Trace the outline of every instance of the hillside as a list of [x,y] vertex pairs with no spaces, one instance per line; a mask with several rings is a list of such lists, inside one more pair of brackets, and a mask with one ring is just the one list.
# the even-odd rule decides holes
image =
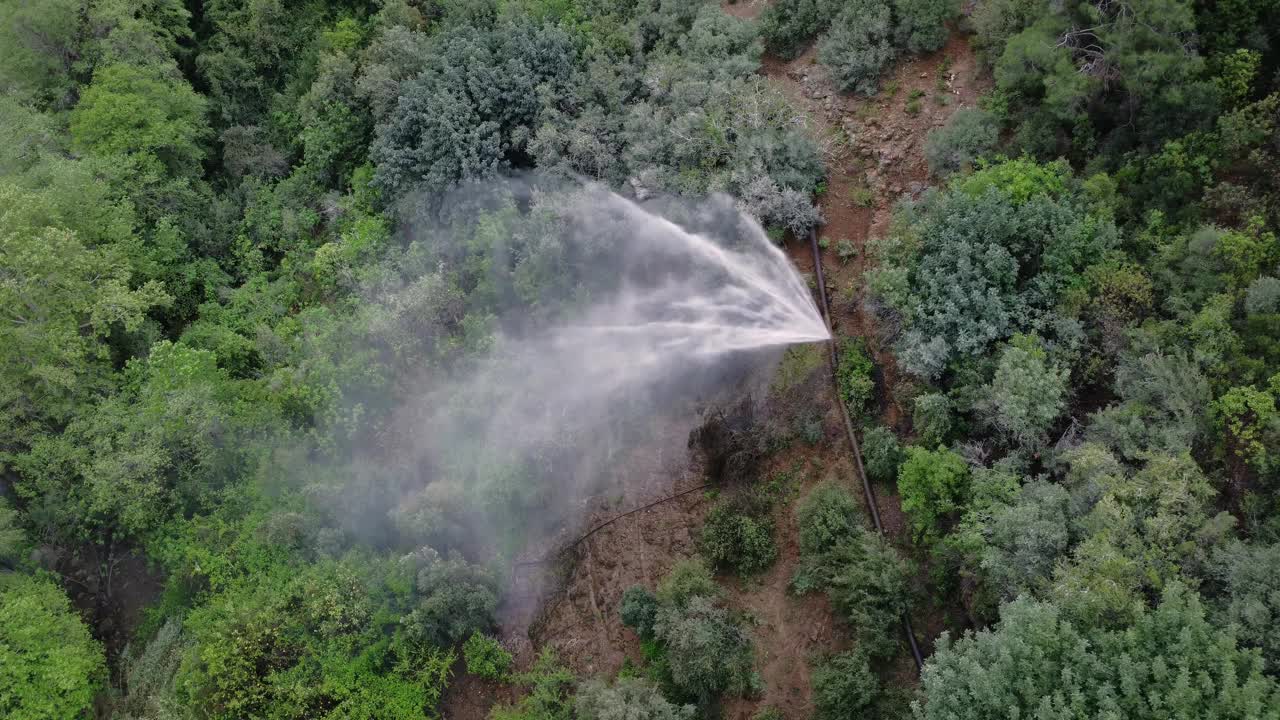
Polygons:
[[0,0],[0,717],[22,720],[456,719],[539,720],[1149,718],[1280,719],[1280,3],[1273,1],[842,0]]

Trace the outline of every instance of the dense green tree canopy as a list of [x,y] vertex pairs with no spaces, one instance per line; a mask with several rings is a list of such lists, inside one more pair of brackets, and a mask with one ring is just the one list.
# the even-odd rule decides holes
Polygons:
[[0,682],[0,709],[8,717],[36,720],[87,716],[95,694],[105,679],[105,667],[102,649],[73,609],[60,588],[51,579],[0,573]]
[[1119,632],[1101,632],[1086,623],[1078,624],[1051,605],[1020,600],[1004,608],[1000,626],[942,644],[922,676],[928,701],[915,709],[917,718],[985,718],[1045,715],[1066,718],[1159,718],[1176,717],[1275,718],[1280,711],[1275,680],[1263,674],[1259,655],[1239,648],[1234,636],[1211,625],[1197,596],[1176,584],[1166,590],[1158,607],[1142,614],[1130,629]]

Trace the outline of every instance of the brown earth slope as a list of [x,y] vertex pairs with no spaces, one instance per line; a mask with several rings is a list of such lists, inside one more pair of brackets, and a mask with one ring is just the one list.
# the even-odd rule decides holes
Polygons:
[[[984,87],[981,69],[965,39],[957,34],[938,52],[900,62],[884,79],[883,92],[869,99],[836,93],[812,49],[790,63],[767,57],[761,72],[786,96],[823,147],[830,173],[819,203],[826,219],[819,236],[828,240],[823,259],[836,334],[865,336],[882,371],[883,421],[905,430],[909,414],[892,355],[880,340],[874,317],[866,308],[863,279],[872,261],[867,242],[886,231],[896,201],[923,191],[929,181],[922,151],[927,134],[960,108],[974,106]],[[632,585],[654,586],[677,560],[696,554],[697,531],[712,503],[703,492],[694,492],[615,522],[582,543],[548,593],[513,601],[526,606],[504,625],[503,640],[526,666],[537,648],[549,645],[578,676],[611,677],[628,661],[641,662],[638,638],[620,622],[621,594]],[[844,634],[823,596],[795,597],[786,589],[799,557],[792,502],[782,502],[775,511],[780,559],[765,575],[747,581],[723,577],[729,605],[753,619],[762,692],[759,698],[728,700],[724,717],[747,719],[762,708],[774,706],[787,718],[808,718],[812,711],[809,675],[811,660],[841,648]],[[817,364],[806,381],[812,404],[823,416],[823,440],[816,446],[798,444],[767,459],[761,478],[788,472],[794,480],[791,501],[824,480],[839,482],[860,495],[825,367]],[[647,458],[639,454],[631,458],[644,481],[625,486],[616,497],[597,498],[589,504],[590,527],[627,510],[705,482],[699,472],[679,458]],[[446,718],[482,718],[494,700],[511,698],[510,691],[460,676],[446,699]],[[886,528],[906,551],[904,524],[899,502],[891,488],[879,488],[879,503]],[[945,624],[939,613],[916,613],[917,630],[926,651]],[[787,251],[802,272],[813,272],[808,244],[791,242]],[[746,0],[723,7],[738,17],[755,17],[765,6],[760,0]],[[911,683],[914,669],[905,654],[886,673]],[[843,263],[835,252],[840,239],[851,241],[857,257]]]

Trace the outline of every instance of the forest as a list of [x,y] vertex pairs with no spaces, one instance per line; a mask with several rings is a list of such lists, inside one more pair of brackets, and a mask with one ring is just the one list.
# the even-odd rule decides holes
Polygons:
[[[1280,719],[1280,0],[289,0],[0,0],[0,717],[17,720],[474,719],[511,720]],[[619,281],[603,268],[608,242],[579,251],[564,237],[604,231],[576,215],[587,188],[604,187],[633,202],[714,198],[756,221],[830,307],[837,361],[828,369],[825,344],[798,345],[770,356],[767,402],[710,408],[685,442],[697,480],[662,486],[680,499],[631,518],[661,517],[664,553],[603,534],[566,555],[529,628],[508,621],[526,599],[512,585],[531,549],[642,504],[612,485],[566,500],[562,479],[580,471],[589,426],[482,431],[508,388],[473,381],[502,359],[503,338],[556,326]],[[610,407],[609,429],[663,424],[655,394]],[[592,639],[551,636],[579,601]],[[627,478],[634,454],[596,448],[611,477]],[[670,205],[672,225],[712,235],[705,218]]]

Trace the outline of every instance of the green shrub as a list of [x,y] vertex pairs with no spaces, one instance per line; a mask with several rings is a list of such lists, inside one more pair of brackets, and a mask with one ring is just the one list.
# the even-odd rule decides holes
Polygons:
[[655,627],[655,637],[665,647],[671,682],[682,694],[705,706],[723,693],[744,694],[753,684],[753,653],[750,637],[742,626],[725,609],[715,606],[709,596],[692,596],[682,605],[664,604],[659,610]]
[[467,672],[486,679],[497,680],[505,677],[512,664],[512,655],[502,647],[501,643],[496,639],[476,631],[467,640],[463,646],[463,651]]
[[843,488],[831,483],[824,483],[814,488],[800,503],[796,511],[801,551],[807,555],[819,554],[827,551],[862,527],[861,510],[858,503],[850,493]]
[[816,720],[861,720],[873,704],[879,692],[879,681],[871,669],[866,653],[854,649],[829,658],[815,669],[811,677]]
[[871,95],[877,93],[881,71],[894,58],[895,52],[891,44],[891,11],[889,5],[881,0],[851,0],[833,22],[830,31],[818,45],[818,58],[830,71],[837,87],[843,91]]
[[894,31],[895,45],[912,53],[931,52],[940,48],[946,43],[947,35],[946,22],[955,17],[959,10],[957,0],[895,0],[894,6],[895,24]]
[[560,665],[553,651],[546,647],[530,671],[516,675],[514,681],[529,688],[528,693],[514,706],[499,705],[491,711],[490,720],[569,720],[573,717],[574,703],[572,694],[575,678],[572,672]]
[[797,574],[813,588],[825,590],[837,610],[850,627],[861,648],[871,655],[885,654],[895,648],[897,623],[906,609],[908,567],[905,562],[881,535],[870,529],[859,528],[851,536],[820,556],[806,558]]
[[840,238],[836,244],[836,253],[839,260],[843,263],[847,263],[857,257],[858,253],[857,247],[848,238]]
[[876,425],[865,429],[862,436],[861,447],[865,469],[870,479],[879,482],[889,482],[896,478],[898,470],[903,458],[903,452],[897,437],[891,429],[882,425]]
[[590,680],[579,687],[574,704],[577,720],[692,720],[697,709],[691,705],[677,705],[669,702],[654,684],[638,678],[620,678],[613,685],[597,680]]
[[925,144],[925,155],[931,173],[938,178],[970,166],[978,158],[993,148],[999,136],[999,120],[987,110],[965,108],[955,112],[944,127],[930,131]]
[[773,522],[768,518],[757,518],[739,511],[734,503],[722,502],[711,510],[702,529],[700,541],[702,551],[714,566],[730,568],[742,575],[754,574],[768,568],[776,559],[778,551],[773,536]]
[[855,418],[860,417],[867,411],[875,391],[875,384],[872,376],[874,368],[872,361],[866,350],[865,345],[860,339],[850,339],[842,344],[836,371],[838,385],[841,397],[849,411]]
[[631,628],[644,640],[652,637],[653,627],[658,607],[658,600],[651,592],[640,586],[633,586],[624,591],[621,609],[621,618],[624,625]]
[[717,597],[719,590],[709,568],[703,559],[694,557],[677,562],[658,587],[657,598],[662,605],[682,605],[695,597]]
[[910,517],[915,535],[919,539],[937,538],[941,535],[943,519],[958,510],[962,505],[968,489],[969,469],[964,459],[955,453],[941,447],[933,451],[918,447],[908,447],[906,459],[899,470],[898,488],[901,495],[903,511]]
[[812,39],[825,30],[833,17],[839,12],[841,0],[780,0],[767,7],[760,17],[760,31],[769,52],[785,59],[790,59],[800,54]]

